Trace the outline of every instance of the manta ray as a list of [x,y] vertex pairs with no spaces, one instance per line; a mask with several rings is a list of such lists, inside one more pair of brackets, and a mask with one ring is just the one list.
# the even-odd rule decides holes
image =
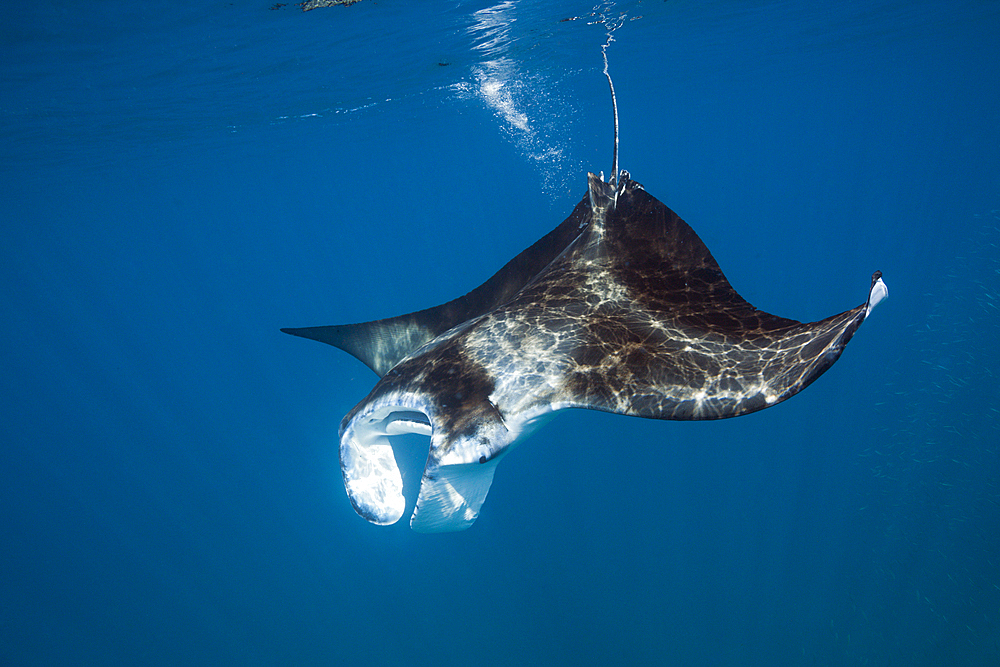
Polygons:
[[800,392],[834,364],[863,321],[889,293],[879,270],[872,275],[864,304],[816,322],[803,323],[757,310],[734,290],[705,244],[688,224],[618,167],[618,114],[614,88],[607,64],[605,44],[605,69],[614,108],[614,153],[611,177],[588,173],[588,191],[566,220],[508,263],[478,288],[443,305],[391,318],[357,324],[281,329],[286,333],[326,343],[352,354],[381,377],[371,392],[344,417],[340,426],[340,463],[348,496],[359,516],[382,526],[398,522],[405,510],[402,479],[392,448],[393,437],[408,434],[429,435],[430,447],[410,525],[413,530],[432,533],[468,529],[477,518],[501,459],[546,419],[564,408],[584,408],[654,419],[707,420],[739,416],[773,406]]
[[430,437],[430,448],[410,526],[418,532],[466,530],[477,518],[501,459],[547,417],[565,408],[584,408],[655,419],[706,420],[739,416],[773,406],[800,392],[833,365],[858,328],[888,292],[880,272],[873,273],[864,304],[817,322],[803,323],[757,310],[733,289],[705,244],[688,224],[623,171],[610,179],[589,173],[587,193],[564,222],[509,262],[478,288],[445,304],[396,317],[358,324],[282,329],[287,333],[330,344],[352,354],[381,377],[371,392],[345,416],[340,426],[340,461],[347,492],[357,513],[380,526],[395,523],[406,510],[401,477],[391,446],[394,435],[422,434]]

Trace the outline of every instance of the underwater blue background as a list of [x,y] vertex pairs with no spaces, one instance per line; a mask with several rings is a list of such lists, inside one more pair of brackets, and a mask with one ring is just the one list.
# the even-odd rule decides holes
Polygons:
[[[0,664],[379,665],[998,665],[1000,658],[1000,3],[756,1],[583,3],[369,2],[308,12],[256,2],[149,3],[98,1],[11,4],[0,26],[6,59],[0,73],[0,338],[3,386],[0,417]],[[890,293],[832,369],[799,397],[763,412],[724,422],[658,422],[585,411],[564,412],[503,461],[479,520],[467,533],[432,535],[370,524],[355,514],[343,490],[336,450],[339,420],[375,385],[375,374],[344,352],[279,333],[278,328],[372,320],[435,305],[470,290],[564,219],[586,191],[586,171],[611,170],[612,118],[601,53],[609,26],[616,27],[608,53],[621,115],[621,166],[696,229],[741,295],[763,310],[802,320],[816,320],[864,302],[872,271],[883,270]],[[414,436],[399,454],[411,506],[427,448]]]

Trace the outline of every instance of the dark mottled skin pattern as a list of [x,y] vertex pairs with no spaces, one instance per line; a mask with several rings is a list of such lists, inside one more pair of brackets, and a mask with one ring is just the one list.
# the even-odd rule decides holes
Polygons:
[[[705,245],[686,222],[624,175],[616,207],[596,214],[586,232],[532,284],[468,335],[468,349],[481,352],[478,359],[501,379],[506,372],[534,374],[534,382],[524,377],[516,386],[540,400],[652,418],[677,419],[711,419],[737,416],[772,405],[798,392],[831,366],[864,318],[864,305],[817,323],[803,324],[755,309],[734,291]],[[519,332],[507,339],[503,330]]]
[[[736,416],[768,407],[799,392],[834,363],[866,315],[864,306],[807,325],[759,311],[737,294],[702,241],[683,220],[622,173],[616,204],[601,194],[611,187],[592,176],[591,189],[597,193],[593,206],[587,197],[561,227],[563,240],[573,237],[562,251],[547,250],[555,258],[502,304],[483,312],[411,353],[385,375],[368,397],[345,417],[342,428],[379,397],[420,394],[427,402],[438,448],[447,451],[450,443],[474,435],[482,421],[508,421],[554,408],[581,407],[660,419],[716,419]],[[568,234],[569,228],[583,229],[582,234]]]

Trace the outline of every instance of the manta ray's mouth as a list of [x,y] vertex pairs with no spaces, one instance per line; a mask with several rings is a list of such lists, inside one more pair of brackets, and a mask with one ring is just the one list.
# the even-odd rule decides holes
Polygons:
[[391,438],[398,435],[415,434],[430,436],[432,432],[431,422],[424,412],[399,405],[386,405],[354,417],[345,427],[341,435],[340,453],[341,465],[348,494],[357,512],[373,523],[387,525],[396,523],[405,511],[402,477],[391,445]]

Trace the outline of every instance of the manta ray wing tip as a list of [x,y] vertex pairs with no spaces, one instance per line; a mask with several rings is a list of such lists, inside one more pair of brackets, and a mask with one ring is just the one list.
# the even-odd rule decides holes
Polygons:
[[883,280],[881,271],[876,271],[872,276],[871,284],[865,311],[865,318],[867,318],[875,307],[884,300],[888,298],[889,292],[887,287]]

